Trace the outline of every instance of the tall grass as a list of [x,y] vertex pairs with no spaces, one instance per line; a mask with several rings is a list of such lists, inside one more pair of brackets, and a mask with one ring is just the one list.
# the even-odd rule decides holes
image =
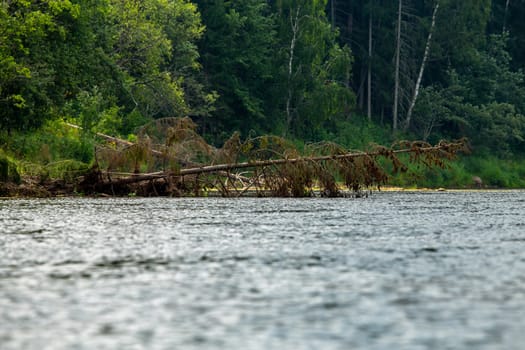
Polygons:
[[[484,188],[525,188],[525,157],[521,156],[508,159],[503,159],[487,154],[475,154],[464,155],[455,160],[448,163],[446,169],[431,169],[410,164],[408,173],[400,174],[393,174],[390,181],[391,185],[404,187],[451,188],[476,188],[473,177],[477,176],[482,179]],[[384,127],[375,123],[369,123],[365,117],[357,115],[350,120],[339,123],[337,133],[324,135],[326,138],[349,148],[364,150],[372,143],[388,146],[394,141],[391,131]],[[411,139],[411,135],[401,135],[399,137]]]
[[67,179],[87,169],[89,164],[93,161],[95,144],[93,137],[83,134],[77,130],[68,127],[60,121],[50,121],[41,128],[30,132],[14,132],[10,134],[0,131],[0,149],[4,150],[12,163],[10,168],[15,167],[20,174],[39,178],[43,180],[50,178]]
[[0,147],[13,156],[13,157],[37,164],[46,164],[59,161],[66,159],[72,159],[80,161],[84,163],[89,163],[93,160],[94,150],[94,141],[92,136],[83,134],[77,130],[68,127],[60,121],[50,121],[41,128],[37,130],[29,132],[14,132],[9,135],[4,132],[0,132]]

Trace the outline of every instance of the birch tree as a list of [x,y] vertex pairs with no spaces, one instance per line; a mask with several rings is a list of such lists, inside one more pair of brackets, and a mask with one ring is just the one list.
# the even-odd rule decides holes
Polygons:
[[346,47],[342,47],[336,42],[338,33],[332,29],[331,23],[325,11],[326,5],[324,1],[293,0],[280,3],[277,9],[279,25],[278,31],[281,49],[279,55],[282,61],[276,63],[276,68],[282,90],[282,101],[278,104],[282,105],[283,123],[282,134],[318,140],[328,125],[334,129],[336,120],[346,118],[345,113],[349,113],[354,103],[354,96],[348,85],[348,78],[350,74],[352,61],[350,50]]
[[300,18],[301,7],[299,5],[295,12],[290,11],[290,27],[292,35],[290,41],[288,63],[287,78],[288,84],[287,88],[286,113],[286,130],[284,131],[289,131],[291,126],[293,117],[292,108],[291,103],[292,105],[293,92],[294,94],[292,81],[294,72],[294,64],[295,50],[299,33],[301,16]]
[[414,107],[416,103],[418,97],[422,79],[429,55],[432,37],[434,31],[437,13],[439,8],[439,0],[437,0],[433,12],[431,25],[425,46],[424,54],[422,60],[419,71],[413,94],[409,107],[405,121],[404,130],[407,131],[410,126],[411,119]]
[[400,81],[399,77],[400,67],[401,40],[401,26],[403,2],[404,1],[398,0],[398,13],[396,35],[396,40],[395,63],[395,76],[394,78],[395,82],[394,93],[393,116],[393,131],[396,132],[398,127],[398,117],[399,97]]
[[368,32],[369,36],[368,45],[368,65],[367,84],[368,82],[367,91],[367,117],[369,122],[373,121],[372,120],[372,69],[371,65],[372,55],[372,14],[370,11],[369,18],[369,23]]

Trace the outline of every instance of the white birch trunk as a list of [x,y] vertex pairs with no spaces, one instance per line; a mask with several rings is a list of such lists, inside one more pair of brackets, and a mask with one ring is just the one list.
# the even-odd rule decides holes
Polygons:
[[293,117],[291,109],[291,103],[293,95],[292,83],[293,69],[294,53],[298,34],[299,30],[299,21],[300,7],[298,7],[295,14],[294,18],[290,12],[290,21],[292,32],[292,38],[290,44],[289,54],[288,69],[288,94],[286,104],[287,126],[287,131],[291,130],[290,129]]
[[436,18],[439,7],[439,0],[438,0],[434,8],[433,12],[431,25],[427,39],[424,53],[422,61],[416,83],[413,95],[411,99],[404,126],[405,132],[410,126],[412,114],[419,94],[422,79],[430,51],[430,47],[435,25]]
[[367,78],[368,82],[367,91],[367,111],[368,121],[371,122],[372,120],[371,99],[372,88],[371,73],[371,69],[372,47],[372,15],[370,12],[369,19],[369,37],[368,58],[368,74]]
[[399,91],[399,80],[400,60],[401,38],[401,31],[402,9],[402,0],[398,0],[398,10],[397,33],[396,43],[395,66],[395,83],[394,94],[393,117],[393,131],[395,132],[397,131],[398,119]]

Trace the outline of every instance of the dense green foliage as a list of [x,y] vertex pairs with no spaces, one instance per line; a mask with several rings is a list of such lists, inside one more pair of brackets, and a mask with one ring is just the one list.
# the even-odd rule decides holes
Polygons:
[[[452,169],[451,176],[427,174],[428,184],[462,186],[470,182],[470,175],[479,175],[491,186],[523,186],[524,176],[521,164],[525,156],[525,52],[524,0],[367,0],[347,1],[325,0],[131,0],[10,0],[0,2],[0,147],[11,155],[44,164],[70,158],[89,163],[93,156],[93,131],[132,138],[139,126],[158,118],[190,115],[209,141],[220,144],[237,130],[245,137],[266,133],[283,135],[302,142],[333,140],[349,147],[364,148],[368,142],[388,144],[398,138],[424,139],[433,142],[443,138],[469,137],[473,153]],[[68,131],[61,119],[81,125],[86,132]],[[399,179],[404,185],[413,180]]]
[[39,1],[14,0],[0,3],[0,124],[2,128],[23,130],[38,127],[47,119],[66,117],[75,119],[88,129],[95,127],[128,133],[148,119],[190,112],[192,104],[200,112],[210,99],[194,76],[199,67],[196,43],[204,31],[195,5],[182,0],[114,1],[105,0]]

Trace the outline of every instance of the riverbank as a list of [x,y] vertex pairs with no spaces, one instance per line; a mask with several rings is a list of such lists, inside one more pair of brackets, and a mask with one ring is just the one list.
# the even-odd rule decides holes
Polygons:
[[[49,180],[42,182],[35,178],[22,177],[20,183],[8,182],[0,182],[0,198],[46,198],[69,197],[225,197],[224,193],[215,188],[208,188],[197,193],[191,189],[184,192],[179,189],[170,191],[164,186],[157,184],[154,190],[150,182],[146,187],[136,185],[125,189],[121,189],[113,194],[101,192],[85,193],[79,190],[78,184],[67,183],[62,180]],[[377,187],[363,188],[356,191],[351,191],[339,184],[339,193],[331,195],[323,192],[320,187],[316,186],[309,190],[304,197],[330,197],[363,198],[378,192],[403,192],[407,193],[442,192],[493,192],[517,190],[517,188],[492,188],[486,187],[478,188],[474,186],[461,188],[429,187],[405,187],[390,185]],[[237,188],[232,187],[227,190],[229,197],[278,197],[272,191],[263,189]]]
[[[63,138],[40,139],[44,134],[35,134],[33,139],[21,138],[24,142],[14,142],[18,138],[12,137],[4,150],[0,149],[0,196],[11,197],[106,196],[173,197],[238,196],[279,197],[353,197],[366,195],[367,189],[379,185],[386,191],[390,186],[397,190],[420,190],[525,188],[525,162],[518,159],[502,160],[491,157],[465,155],[467,141],[441,142],[433,146],[421,141],[395,143],[391,148],[370,145],[365,151],[356,151],[329,143],[317,145],[296,144],[275,136],[264,136],[244,141],[234,136],[220,148],[207,144],[195,131],[195,125],[185,118],[174,118],[169,129],[179,135],[176,143],[172,144],[166,140],[153,144],[149,138],[132,142],[100,134],[100,143],[95,143],[95,137],[81,134],[78,127],[69,127],[58,122],[59,130],[67,132]],[[83,152],[65,152],[81,148]]]
[[79,195],[65,189],[60,189],[60,185],[56,183],[54,184],[49,183],[45,184],[38,183],[36,180],[30,179],[23,179],[19,184],[11,182],[0,182],[0,198],[44,198],[51,197],[70,196]]

